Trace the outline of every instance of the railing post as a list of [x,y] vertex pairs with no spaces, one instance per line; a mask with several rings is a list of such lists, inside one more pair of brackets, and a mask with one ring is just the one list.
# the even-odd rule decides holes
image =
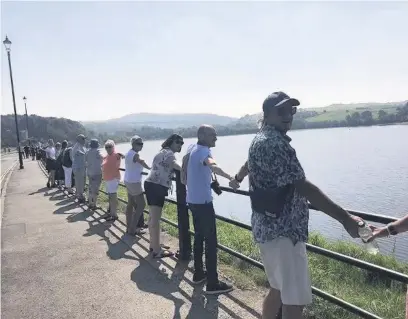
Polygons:
[[191,235],[189,231],[189,214],[186,202],[186,186],[181,182],[180,175],[180,171],[175,170],[176,176],[176,187],[177,209],[178,230],[179,234],[179,247],[178,258],[181,260],[191,260]]

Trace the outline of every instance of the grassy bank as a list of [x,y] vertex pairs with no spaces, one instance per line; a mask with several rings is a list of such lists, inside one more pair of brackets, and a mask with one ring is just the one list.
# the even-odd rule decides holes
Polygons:
[[[384,278],[379,278],[366,271],[314,253],[309,253],[309,264],[313,286],[328,292],[344,300],[385,318],[405,319],[405,286],[397,282],[392,282]],[[369,254],[359,246],[345,241],[329,242],[322,236],[316,233],[311,233],[309,243],[360,259],[404,273],[408,273],[408,264],[399,262],[393,257],[379,255],[375,256]],[[224,252],[219,252],[220,268],[227,277],[231,278],[236,286],[242,289],[256,288],[257,286],[268,287],[267,279],[264,272]],[[257,260],[260,260],[259,250],[253,241],[251,232],[221,221],[217,221],[218,242]],[[312,306],[307,309],[308,318],[328,319],[333,318],[358,318],[356,316],[316,297]],[[164,217],[177,222],[177,213],[175,205],[169,204],[164,208]],[[173,236],[177,236],[177,229],[163,223],[163,228]]]
[[[392,319],[405,319],[405,301],[406,287],[398,282],[391,281],[386,278],[382,278],[359,268],[313,253],[309,253],[309,264],[313,286],[378,315],[383,318]],[[219,251],[219,267],[222,273],[232,280],[235,286],[242,289],[256,289],[260,287],[268,287],[267,279],[263,271],[225,253]],[[378,255],[371,255],[359,246],[345,241],[330,242],[317,233],[311,233],[309,243],[382,266],[403,273],[408,273],[408,264],[399,262],[393,257]],[[253,241],[251,232],[217,220],[218,242],[240,252],[256,260],[260,260],[259,250]],[[313,304],[307,308],[307,318],[326,319],[349,319],[358,317],[315,296]],[[164,209],[163,217],[173,221],[177,222],[177,215],[176,206],[172,204],[167,204]],[[178,233],[176,228],[162,223],[163,229],[173,236],[177,237]],[[108,204],[106,195],[101,194],[99,198],[103,207]],[[119,187],[119,197],[126,199],[125,188]],[[119,212],[124,212],[124,204],[120,204]]]

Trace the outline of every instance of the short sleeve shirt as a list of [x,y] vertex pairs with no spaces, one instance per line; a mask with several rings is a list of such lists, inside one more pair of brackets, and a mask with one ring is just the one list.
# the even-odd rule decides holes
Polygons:
[[187,203],[192,204],[204,204],[212,202],[213,198],[212,197],[211,187],[212,177],[211,178],[212,173],[211,169],[203,163],[207,158],[212,157],[210,149],[206,146],[195,144],[189,150],[190,156],[188,161],[187,170]]
[[[290,144],[291,139],[286,135],[281,133],[270,126],[264,126],[255,136],[249,148],[248,161],[248,166],[250,190],[254,188],[267,189],[281,187],[294,183],[295,181],[305,179],[305,174],[294,149]],[[271,217],[257,212],[253,210],[251,220],[254,238],[255,242],[262,243],[267,242],[279,237],[286,237],[290,239],[295,243],[299,241],[306,242],[308,238],[308,225],[309,215],[308,204],[306,198],[299,194],[295,188],[293,193],[288,196],[282,212],[278,218]]]
[[168,188],[172,187],[171,186],[173,173],[173,164],[175,160],[175,156],[173,152],[169,149],[162,149],[154,158],[151,170],[146,180],[153,183],[159,184]]

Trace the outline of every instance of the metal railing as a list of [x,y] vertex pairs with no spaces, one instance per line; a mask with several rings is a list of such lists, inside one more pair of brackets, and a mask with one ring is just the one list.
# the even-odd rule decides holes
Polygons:
[[[192,251],[191,246],[191,235],[195,234],[190,229],[190,224],[188,208],[186,201],[186,189],[185,185],[181,183],[179,171],[175,171],[176,195],[176,200],[166,198],[166,202],[177,205],[177,223],[162,217],[162,221],[174,227],[178,228],[179,248],[178,258],[181,260],[190,260]],[[408,285],[408,276],[404,274],[361,260],[307,243],[306,247],[308,251],[372,272],[378,273],[388,278]],[[324,291],[312,286],[312,293],[328,302],[332,303],[362,318],[375,319],[380,319],[382,318],[357,306],[347,302]],[[388,216],[368,213],[360,211],[348,210],[349,213],[360,217],[367,221],[385,224],[395,221],[398,218]],[[223,251],[260,269],[265,270],[262,263],[228,247],[221,244],[217,244],[218,248]],[[250,231],[252,230],[251,226],[216,214],[216,219]],[[222,191],[239,195],[249,196],[249,192],[242,190],[234,190],[228,187],[221,187]],[[120,202],[127,204],[124,199],[118,198]],[[308,205],[310,209],[317,210],[314,206]],[[124,184],[120,183],[120,187],[126,187]],[[101,193],[107,194],[105,191],[101,190]],[[122,167],[120,171],[126,171]],[[143,176],[148,174],[144,171]],[[148,214],[148,210],[144,211]]]

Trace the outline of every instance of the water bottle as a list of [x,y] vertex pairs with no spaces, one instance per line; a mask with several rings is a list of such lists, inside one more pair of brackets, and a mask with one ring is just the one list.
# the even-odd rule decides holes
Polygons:
[[359,227],[358,232],[361,239],[365,245],[367,251],[371,254],[376,254],[379,252],[379,248],[378,243],[374,240],[370,242],[366,242],[373,234],[371,228],[367,225],[365,221],[360,221],[358,224]]

